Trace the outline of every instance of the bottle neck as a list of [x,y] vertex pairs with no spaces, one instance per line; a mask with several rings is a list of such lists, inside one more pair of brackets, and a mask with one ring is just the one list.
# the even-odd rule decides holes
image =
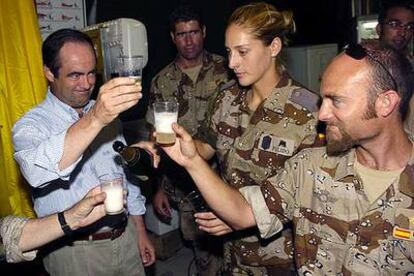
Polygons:
[[134,165],[139,161],[140,157],[139,148],[133,147],[125,147],[121,152],[121,154],[123,158],[128,164],[130,166]]

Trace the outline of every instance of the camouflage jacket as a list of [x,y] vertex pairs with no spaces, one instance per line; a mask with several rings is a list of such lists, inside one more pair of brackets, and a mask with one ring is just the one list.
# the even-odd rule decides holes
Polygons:
[[149,124],[154,125],[154,121],[152,104],[156,101],[168,100],[175,99],[179,104],[179,111],[178,122],[192,135],[196,134],[201,122],[205,121],[206,111],[208,106],[208,102],[215,94],[221,84],[225,83],[228,79],[226,63],[223,57],[204,51],[203,64],[195,83],[179,68],[175,61],[172,62],[163,69],[153,78],[151,86],[148,110],[146,115],[146,119]]
[[[296,83],[284,72],[279,83],[274,89],[269,97],[253,112],[248,107],[247,97],[249,89],[239,87],[236,83],[232,83],[220,93],[212,104],[209,118],[208,126],[200,130],[199,139],[209,143],[217,152],[222,176],[226,182],[237,188],[252,185],[258,185],[265,179],[273,175],[282,168],[285,161],[303,148],[311,146],[315,142],[319,96],[302,87]],[[260,246],[259,236],[257,232],[245,234],[235,233],[234,238],[228,246],[232,255],[240,260],[241,264],[252,266],[277,266],[292,263],[291,254],[291,234],[289,228],[283,234],[281,238],[270,242],[265,246]]]
[[[23,229],[23,228],[26,223],[30,219],[11,216],[8,216],[0,219],[0,237],[3,243],[4,249],[5,252],[0,252],[0,257],[6,256],[6,261],[12,263],[24,261],[29,261],[33,260],[36,256],[37,252],[36,250],[23,253],[18,246]],[[1,243],[0,245],[1,249],[2,249]]]
[[261,187],[248,187],[240,190],[251,205],[262,237],[269,237],[282,228],[282,222],[293,221],[295,234],[294,238],[295,260],[299,273],[303,275],[412,275],[414,268],[414,150],[409,163],[399,177],[392,182],[385,192],[371,203],[364,192],[364,185],[373,185],[377,183],[364,183],[354,170],[355,150],[351,150],[341,157],[328,157],[324,147],[304,150],[285,163],[285,168],[276,175],[266,180]]
[[[413,139],[414,137],[414,97],[411,97],[409,104],[407,115],[404,122],[405,129],[409,136]],[[414,69],[414,56],[410,54],[411,55],[407,55],[407,57],[411,64]]]

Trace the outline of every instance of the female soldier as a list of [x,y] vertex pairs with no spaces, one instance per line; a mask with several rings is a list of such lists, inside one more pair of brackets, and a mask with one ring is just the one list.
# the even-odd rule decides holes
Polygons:
[[[196,142],[199,153],[207,160],[217,153],[222,176],[227,183],[238,189],[244,186],[257,185],[266,178],[276,173],[287,159],[302,149],[313,145],[317,134],[316,129],[319,96],[310,91],[291,79],[279,60],[281,50],[286,41],[286,36],[294,31],[294,23],[291,12],[278,10],[271,5],[262,2],[245,5],[239,8],[230,17],[225,36],[225,40],[229,61],[229,66],[235,73],[239,83],[233,81],[224,86],[211,106],[209,121]],[[293,273],[293,260],[291,232],[288,224],[285,229],[282,233],[272,240],[260,240],[256,229],[229,234],[229,240],[225,245],[225,254],[226,272],[237,275],[285,275]],[[196,215],[201,230],[208,230],[202,226],[206,223],[210,225],[208,232],[215,235],[220,235],[233,231],[212,213],[200,213]],[[211,228],[212,223],[216,226]]]

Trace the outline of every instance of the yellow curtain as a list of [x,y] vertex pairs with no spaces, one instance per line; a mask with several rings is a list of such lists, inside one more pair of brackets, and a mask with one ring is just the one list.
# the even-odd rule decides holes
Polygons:
[[31,201],[28,191],[27,185],[21,175],[17,164],[13,158],[13,150],[11,136],[11,130],[14,123],[27,111],[43,99],[46,91],[46,82],[42,71],[41,48],[41,40],[35,7],[34,0],[0,0],[0,7],[0,217],[10,214],[33,217],[34,215]]

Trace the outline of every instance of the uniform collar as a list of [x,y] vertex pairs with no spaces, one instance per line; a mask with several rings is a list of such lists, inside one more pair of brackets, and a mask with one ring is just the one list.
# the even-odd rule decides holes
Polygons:
[[[203,50],[203,61],[201,70],[206,70],[210,69],[213,65],[213,62],[212,64],[213,59],[212,54],[205,50]],[[175,69],[176,72],[178,72],[182,73],[182,71],[178,65],[177,60],[178,62],[178,56],[176,56],[175,61],[174,59],[173,65]]]
[[285,107],[289,97],[290,97],[290,88],[292,84],[292,80],[286,70],[284,70],[281,74],[281,78],[274,89],[272,91],[269,97],[264,101],[263,106],[265,110],[269,110],[280,114],[284,114],[285,110]]
[[[348,152],[341,156],[336,157],[338,161],[335,167],[331,168],[321,167],[322,170],[326,172],[336,181],[345,182],[344,180],[348,178],[353,178],[357,175],[354,168],[354,164],[356,160],[356,153],[354,148],[348,151]],[[407,165],[401,174],[398,185],[400,192],[414,198],[414,145],[413,147],[411,157]],[[346,181],[347,182],[351,181]]]
[[408,164],[402,173],[399,180],[399,188],[400,192],[401,192],[413,198],[414,198],[414,149],[414,145],[413,147],[410,160],[409,160]]
[[[285,106],[290,95],[290,88],[293,82],[286,70],[283,69],[280,80],[272,91],[268,98],[263,101],[259,106],[256,111],[264,112],[263,117],[266,116],[266,111],[268,110],[280,114],[284,114],[285,110]],[[248,113],[251,112],[248,106],[248,99],[247,94],[252,90],[247,88],[242,90],[242,98],[243,100],[241,104],[241,110]]]
[[321,171],[322,170],[329,174],[335,181],[339,181],[343,180],[348,177],[354,177],[355,175],[354,164],[356,156],[355,153],[355,149],[353,148],[341,155],[336,157],[327,157],[330,158],[335,158],[337,162],[335,166],[331,167],[321,167]]

